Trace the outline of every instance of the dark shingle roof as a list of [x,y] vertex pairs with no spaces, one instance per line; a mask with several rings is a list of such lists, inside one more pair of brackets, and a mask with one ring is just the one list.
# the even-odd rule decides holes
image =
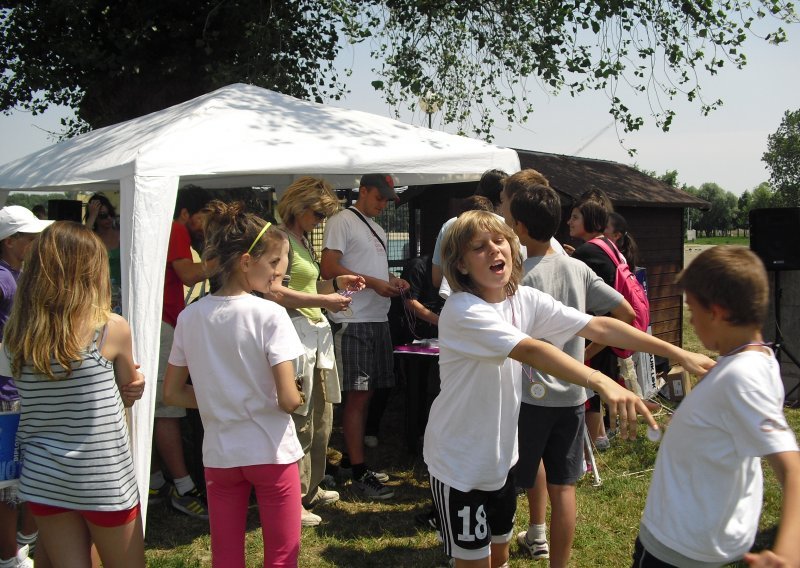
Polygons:
[[645,207],[687,207],[707,209],[711,206],[708,202],[671,186],[632,167],[615,162],[517,149],[522,168],[534,168],[547,177],[552,187],[562,194],[575,200],[585,191],[592,188],[602,189],[616,206]]

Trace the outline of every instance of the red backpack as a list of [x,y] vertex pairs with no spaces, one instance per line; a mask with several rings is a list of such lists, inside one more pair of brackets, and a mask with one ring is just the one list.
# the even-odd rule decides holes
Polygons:
[[[614,243],[601,238],[595,238],[588,241],[603,250],[616,266],[616,275],[614,287],[630,304],[634,308],[635,318],[631,325],[641,331],[647,331],[650,322],[649,301],[645,292],[635,275],[631,272],[628,263],[621,260],[622,256]],[[617,357],[628,358],[635,352],[616,348],[612,348]]]

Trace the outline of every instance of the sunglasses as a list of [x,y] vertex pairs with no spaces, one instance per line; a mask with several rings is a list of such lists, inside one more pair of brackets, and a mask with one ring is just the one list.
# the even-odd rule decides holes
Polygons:
[[315,210],[313,212],[314,217],[320,221],[321,221],[325,220],[327,216],[323,213]]
[[108,219],[110,217],[109,213],[105,212],[101,212],[97,215],[97,219],[102,220]]

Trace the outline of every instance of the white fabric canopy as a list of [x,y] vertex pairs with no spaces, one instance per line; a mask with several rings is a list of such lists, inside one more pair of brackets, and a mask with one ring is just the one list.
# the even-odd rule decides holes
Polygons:
[[383,172],[393,175],[397,186],[476,181],[485,170],[496,168],[512,173],[520,169],[517,152],[468,138],[403,123],[380,116],[303,101],[254,86],[235,84],[158,112],[81,135],[0,166],[0,201],[11,191],[79,191],[119,190],[121,195],[121,235],[123,286],[123,310],[133,329],[135,357],[148,381],[143,399],[134,406],[132,434],[142,509],[145,516],[150,463],[150,450],[164,272],[171,219],[178,187],[190,183],[204,187],[217,188],[273,185],[280,191],[302,174],[323,177],[338,188],[357,187],[362,173]]

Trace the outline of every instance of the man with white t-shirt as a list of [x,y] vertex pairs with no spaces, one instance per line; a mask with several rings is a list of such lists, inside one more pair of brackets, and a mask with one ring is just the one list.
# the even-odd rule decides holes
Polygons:
[[385,174],[365,174],[360,181],[359,196],[355,205],[340,212],[329,219],[325,228],[321,261],[322,278],[330,279],[340,275],[356,274],[364,278],[366,288],[353,296],[349,312],[328,315],[334,324],[334,342],[343,390],[346,394],[342,416],[345,444],[353,472],[353,489],[364,497],[372,499],[387,499],[393,497],[393,491],[382,483],[388,478],[369,470],[365,464],[364,445],[365,423],[370,399],[376,389],[394,387],[393,352],[387,316],[391,299],[409,288],[408,282],[389,273],[385,231],[372,220],[384,210],[389,200],[397,201],[393,179]]

